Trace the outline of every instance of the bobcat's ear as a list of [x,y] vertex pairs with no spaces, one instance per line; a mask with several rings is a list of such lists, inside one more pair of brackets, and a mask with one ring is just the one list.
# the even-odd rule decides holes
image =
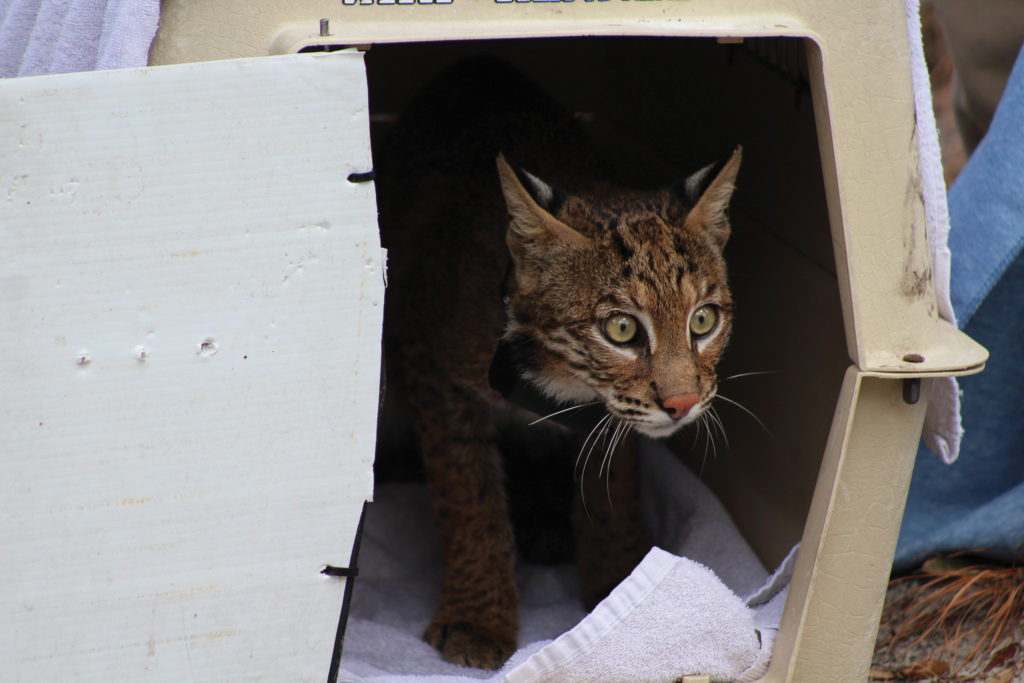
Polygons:
[[566,199],[563,194],[527,171],[513,169],[500,153],[496,160],[499,178],[509,216],[508,243],[514,255],[531,245],[554,246],[558,244],[581,245],[588,243],[589,239],[557,219],[553,215]]
[[726,243],[730,234],[728,211],[742,157],[742,147],[738,146],[727,161],[710,164],[673,186],[672,190],[676,197],[692,207],[685,221],[686,225],[698,229],[706,230],[721,249]]

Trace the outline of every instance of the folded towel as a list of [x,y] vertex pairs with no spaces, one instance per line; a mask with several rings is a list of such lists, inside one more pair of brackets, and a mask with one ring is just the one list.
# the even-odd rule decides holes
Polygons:
[[755,624],[754,611],[720,581],[713,571],[691,560],[675,556],[655,547],[628,578],[624,581],[577,626],[506,672],[503,679],[509,683],[576,681],[670,681],[692,674],[708,675],[713,681],[732,681],[740,677],[760,659],[762,640]]
[[159,19],[159,0],[11,0],[4,4],[0,18],[0,76],[7,77],[143,66],[147,65],[149,48],[155,35]]
[[369,510],[364,531],[360,573],[354,592],[339,680],[381,683],[453,683],[480,680],[515,683],[570,680],[671,681],[685,675],[709,675],[714,680],[755,680],[767,670],[791,574],[795,550],[770,578],[712,493],[660,444],[646,441],[642,450],[647,524],[661,548],[654,548],[628,578],[588,615],[582,610],[575,567],[519,566],[521,601],[520,649],[498,673],[448,664],[420,637],[431,617],[438,589],[440,559],[424,486],[403,484],[380,487]]

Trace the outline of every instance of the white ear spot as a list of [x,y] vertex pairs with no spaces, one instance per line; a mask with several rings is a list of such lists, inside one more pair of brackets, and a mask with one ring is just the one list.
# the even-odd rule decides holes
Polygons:
[[554,199],[554,192],[550,186],[540,179],[527,171],[521,170],[522,175],[526,178],[530,185],[531,193],[534,197],[535,201],[542,207],[550,207]]
[[684,183],[684,191],[686,196],[692,203],[696,203],[700,198],[707,184],[707,176],[711,173],[717,162],[713,162],[687,177]]

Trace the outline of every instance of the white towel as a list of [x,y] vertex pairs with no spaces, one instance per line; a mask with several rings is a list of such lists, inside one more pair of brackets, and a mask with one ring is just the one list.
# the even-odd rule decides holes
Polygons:
[[147,65],[149,48],[155,35],[159,19],[159,0],[1,0],[0,5],[0,76],[9,77],[143,66]]
[[658,443],[644,444],[644,481],[648,523],[661,548],[654,548],[630,576],[587,616],[581,608],[575,567],[520,566],[521,607],[520,649],[498,673],[450,665],[419,637],[430,620],[438,589],[440,560],[424,487],[411,485],[382,486],[368,512],[361,555],[360,577],[356,582],[339,681],[462,683],[480,680],[514,683],[575,680],[670,681],[685,675],[710,675],[714,681],[755,680],[768,668],[796,552],[792,552],[773,577],[768,576],[714,495],[686,468]]
[[[956,321],[950,297],[950,251],[948,247],[948,236],[950,227],[946,194],[938,137],[932,104],[932,96],[929,75],[924,57],[920,17],[919,0],[905,0],[910,49],[922,186],[929,240],[933,261],[933,279],[938,310],[941,317],[955,325]],[[960,418],[960,394],[956,378],[936,378],[932,382],[923,435],[926,445],[947,463],[952,463],[958,456],[963,431]]]
[[734,680],[756,660],[760,645],[751,610],[708,569],[697,563],[654,548],[627,579],[578,625],[508,672],[505,679],[510,683],[555,682],[569,680],[591,681],[672,680],[690,674],[707,674],[715,680]]

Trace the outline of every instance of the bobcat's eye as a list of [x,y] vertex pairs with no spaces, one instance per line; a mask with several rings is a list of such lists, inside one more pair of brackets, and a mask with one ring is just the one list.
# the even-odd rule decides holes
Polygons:
[[701,337],[706,335],[715,329],[718,321],[718,314],[716,308],[710,305],[706,305],[700,307],[693,312],[690,319],[689,326],[694,337]]
[[620,313],[612,315],[605,320],[603,330],[607,338],[613,343],[623,345],[632,343],[637,340],[640,329],[638,321],[632,316]]

